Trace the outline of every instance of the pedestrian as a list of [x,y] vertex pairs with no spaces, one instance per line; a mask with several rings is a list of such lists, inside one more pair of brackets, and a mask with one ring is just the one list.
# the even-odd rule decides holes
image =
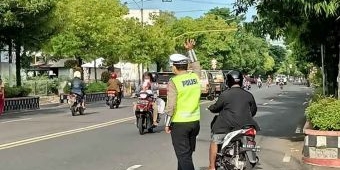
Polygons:
[[0,114],[1,116],[4,111],[5,101],[4,84],[2,80],[0,76]]
[[[194,170],[192,155],[195,150],[196,144],[196,138],[200,130],[200,97],[201,93],[200,72],[200,65],[196,57],[193,47],[195,43],[193,40],[188,40],[185,44],[185,48],[187,49],[189,58],[181,54],[174,54],[170,56],[170,64],[175,75],[174,77],[170,79],[167,96],[166,119],[165,132],[171,134],[172,142],[178,162],[178,170]],[[194,72],[188,71],[188,66],[192,71]]]

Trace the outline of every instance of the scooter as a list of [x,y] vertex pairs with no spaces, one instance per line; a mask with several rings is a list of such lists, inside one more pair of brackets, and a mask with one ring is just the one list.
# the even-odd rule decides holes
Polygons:
[[118,108],[121,102],[118,95],[118,92],[114,90],[111,91],[110,89],[108,92],[107,90],[107,103],[106,103],[110,108],[111,109]]
[[81,96],[77,94],[71,94],[70,96],[69,94],[69,98],[68,100],[70,105],[70,109],[72,114],[72,116],[76,116],[76,114],[78,111],[80,115],[84,115],[84,110],[85,110],[83,106],[81,105],[83,101],[81,98]]
[[[147,129],[149,133],[152,133],[155,126],[153,126],[153,108],[152,104],[155,100],[154,95],[146,92],[141,92],[139,95],[139,99],[138,99],[135,112],[137,128],[138,128],[140,135],[142,135],[144,134],[144,130]],[[158,123],[160,119],[160,115],[158,115],[157,121]]]
[[247,125],[239,130],[233,131],[226,135],[222,144],[218,145],[218,151],[216,159],[216,169],[219,170],[249,170],[254,168],[259,161],[259,159],[256,153],[259,152],[259,148],[256,144],[255,140],[256,132],[254,125]]

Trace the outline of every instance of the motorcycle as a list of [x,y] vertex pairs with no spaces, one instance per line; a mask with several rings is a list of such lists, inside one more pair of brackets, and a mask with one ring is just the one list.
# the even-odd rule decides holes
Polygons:
[[70,95],[69,96],[69,101],[68,99],[70,107],[70,109],[73,117],[74,116],[75,116],[78,111],[80,115],[84,115],[84,110],[85,110],[83,106],[81,105],[83,101],[81,98],[81,96],[77,94],[72,94]]
[[246,170],[253,169],[259,161],[259,159],[255,152],[259,152],[259,148],[256,144],[255,139],[256,131],[254,125],[247,125],[239,130],[233,131],[226,135],[222,144],[218,145],[218,151],[216,159],[216,166],[217,170],[229,170],[233,169],[242,170]]
[[108,91],[107,92],[107,103],[106,103],[110,108],[111,109],[118,108],[121,102],[118,95],[118,92],[114,90],[110,90]]
[[259,81],[257,83],[258,88],[261,88],[262,87],[262,83],[263,82]]
[[246,81],[244,84],[243,89],[248,90],[248,92],[251,88],[251,85],[249,81]]
[[[144,130],[147,129],[149,133],[152,133],[155,127],[153,124],[153,105],[152,105],[155,100],[154,95],[146,92],[141,92],[139,95],[139,99],[138,99],[135,112],[137,128],[138,128],[140,135],[142,135],[144,134]],[[159,116],[158,114],[157,122],[159,122]]]
[[280,89],[283,90],[283,88],[284,82],[280,80],[279,83]]

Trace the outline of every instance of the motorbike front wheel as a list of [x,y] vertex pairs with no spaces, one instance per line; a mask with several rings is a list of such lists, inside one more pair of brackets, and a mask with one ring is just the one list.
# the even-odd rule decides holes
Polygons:
[[139,117],[137,122],[137,126],[139,130],[140,135],[144,135],[144,129],[143,122],[143,118]]
[[84,108],[81,106],[78,108],[79,110],[80,115],[84,115]]

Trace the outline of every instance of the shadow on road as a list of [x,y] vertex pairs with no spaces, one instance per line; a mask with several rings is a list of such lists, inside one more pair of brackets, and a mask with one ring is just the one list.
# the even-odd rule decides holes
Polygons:
[[[261,129],[259,135],[265,136],[276,137],[284,139],[288,139],[294,142],[303,141],[304,137],[302,133],[302,129],[305,119],[304,112],[306,105],[302,105],[306,100],[306,91],[302,90],[301,91],[295,90],[288,91],[283,91],[276,97],[270,97],[266,99],[273,100],[267,105],[258,105],[258,113],[255,118],[257,122],[259,122]],[[300,129],[297,133],[298,129]]]

